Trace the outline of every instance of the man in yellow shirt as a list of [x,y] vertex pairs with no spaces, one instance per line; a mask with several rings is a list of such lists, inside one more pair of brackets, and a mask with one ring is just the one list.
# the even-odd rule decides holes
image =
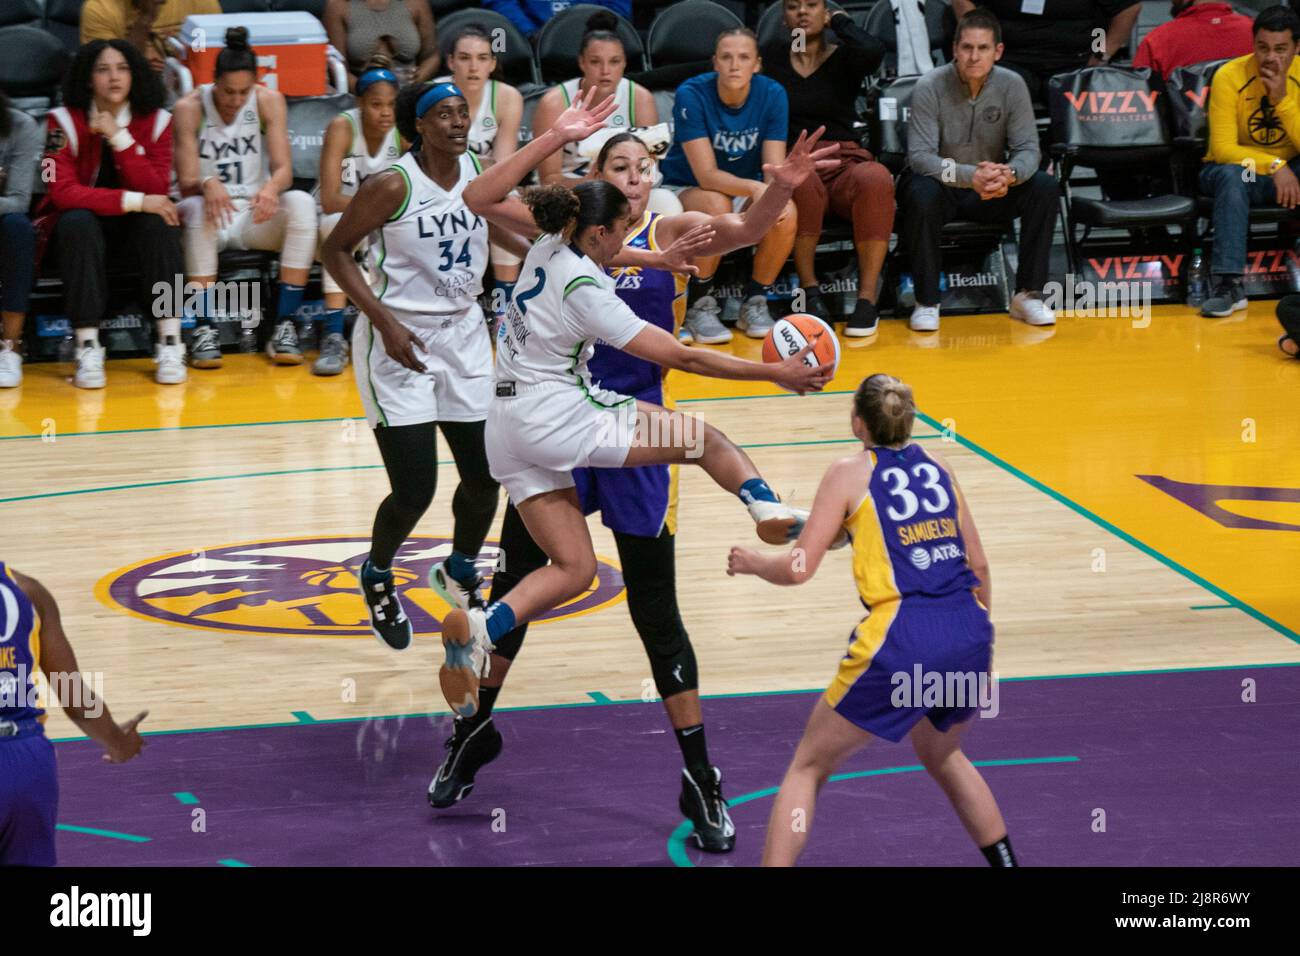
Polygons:
[[1245,265],[1250,206],[1279,205],[1294,210],[1300,203],[1300,182],[1295,171],[1300,168],[1300,61],[1296,57],[1300,18],[1289,7],[1273,6],[1260,13],[1253,23],[1253,53],[1225,62],[1213,76],[1208,112],[1209,146],[1199,177],[1200,192],[1213,197],[1214,244],[1211,263],[1212,289],[1200,312],[1205,317],[1225,317],[1248,306],[1241,280]]
[[137,47],[159,72],[167,55],[165,38],[179,34],[183,21],[190,15],[223,13],[218,0],[86,0],[81,12],[80,25],[80,42],[84,44],[96,39],[123,39]]

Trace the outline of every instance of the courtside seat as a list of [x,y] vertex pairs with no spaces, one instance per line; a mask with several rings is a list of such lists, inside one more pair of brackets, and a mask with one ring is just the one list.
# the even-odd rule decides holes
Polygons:
[[[1165,112],[1157,104],[1163,91],[1148,70],[1109,65],[1086,68],[1053,76],[1048,84],[1052,121],[1050,139],[1061,191],[1067,257],[1071,270],[1077,271],[1082,247],[1094,227],[1115,227],[1129,229],[1178,226],[1185,244],[1191,246],[1195,232],[1196,204],[1190,197],[1173,194],[1128,200],[1074,198],[1070,180],[1079,166],[1096,170],[1141,172],[1169,167],[1172,156],[1172,141]],[[1076,237],[1076,226],[1083,226],[1083,237]]]
[[662,11],[651,25],[646,43],[650,68],[658,68],[707,60],[712,57],[717,38],[724,30],[743,26],[742,21],[731,11],[709,0],[685,0]]
[[[925,18],[931,56],[936,66],[947,61],[951,50],[954,21],[950,5],[946,0],[932,0],[925,7]],[[897,29],[891,4],[885,0],[881,0],[866,15],[863,25],[867,31],[882,40],[887,50],[883,66],[884,75],[890,77],[898,74],[898,52]]]
[[42,27],[44,22],[42,0],[5,0],[0,5],[0,28],[15,26],[27,26],[37,28]]
[[[561,11],[546,22],[536,36],[538,66],[542,83],[553,84],[570,79],[578,73],[577,58],[588,18],[598,12],[610,12],[605,8],[589,4],[578,4]],[[626,73],[631,74],[646,70],[644,47],[640,36],[630,22],[614,14],[617,20],[617,33],[623,43],[627,57]]]
[[70,54],[74,54],[80,44],[80,13],[84,0],[45,0],[44,17],[44,29],[59,40]]
[[58,91],[69,62],[69,56],[62,43],[54,36],[35,26],[11,26],[0,30],[0,86],[10,98],[14,107],[41,119],[56,102]]
[[527,39],[509,19],[493,11],[475,8],[459,10],[441,17],[437,20],[436,27],[443,63],[447,60],[452,40],[463,27],[472,23],[482,26],[491,34],[495,30],[500,29],[505,40],[505,50],[497,53],[498,66],[504,81],[519,88],[522,94],[527,88],[540,82],[532,48]]

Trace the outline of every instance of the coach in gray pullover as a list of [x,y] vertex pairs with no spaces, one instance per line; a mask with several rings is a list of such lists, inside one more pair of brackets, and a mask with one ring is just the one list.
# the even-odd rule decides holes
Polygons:
[[1058,210],[1058,188],[1054,178],[1039,170],[1040,150],[1029,90],[1020,75],[994,65],[1002,55],[1001,28],[994,14],[979,7],[962,17],[956,28],[953,62],[935,69],[918,80],[912,92],[907,130],[908,168],[897,186],[903,243],[911,263],[917,304],[909,324],[916,331],[938,330],[940,243],[943,224],[956,220],[1003,223],[1021,219],[1019,263],[1010,315],[1033,325],[1051,325],[1056,320],[1040,295],[1047,280],[1053,229]]
[[32,187],[43,144],[41,128],[27,115],[9,108],[8,99],[0,92],[0,312],[3,318],[0,333],[0,388],[15,387],[21,383],[21,365],[20,342],[35,271],[35,231],[27,214],[31,201]]

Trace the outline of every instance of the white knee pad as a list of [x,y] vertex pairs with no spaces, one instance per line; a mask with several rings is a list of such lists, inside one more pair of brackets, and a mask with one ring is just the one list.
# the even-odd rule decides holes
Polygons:
[[204,198],[200,196],[190,196],[177,203],[177,211],[183,226],[183,247],[186,276],[213,276],[217,274],[220,237],[218,231],[206,221]]
[[279,196],[281,209],[286,217],[284,240],[280,257],[280,268],[310,269],[316,255],[318,222],[315,200],[306,192],[299,190],[288,190]]
[[509,250],[492,242],[490,245],[490,259],[493,265],[500,266],[518,266],[522,261],[522,259]]
[[[322,246],[341,218],[343,213],[321,213],[319,217],[318,233],[320,246]],[[339,285],[326,269],[322,266],[321,274],[322,278],[322,291],[326,294],[337,294],[343,291]]]

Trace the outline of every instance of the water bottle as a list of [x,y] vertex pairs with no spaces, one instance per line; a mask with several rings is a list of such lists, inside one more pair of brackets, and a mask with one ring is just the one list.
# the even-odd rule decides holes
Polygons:
[[945,271],[940,270],[939,275],[939,290],[941,294],[947,291],[947,275]]
[[1207,276],[1201,248],[1195,248],[1192,254],[1187,273],[1186,294],[1186,306],[1193,308],[1199,308],[1206,298],[1208,287]]
[[255,352],[257,349],[256,327],[246,320],[241,323],[239,339],[239,351],[246,354]]
[[297,323],[297,332],[299,343],[299,347],[305,352],[316,348],[315,334],[316,332],[316,325],[311,317],[300,317]]

